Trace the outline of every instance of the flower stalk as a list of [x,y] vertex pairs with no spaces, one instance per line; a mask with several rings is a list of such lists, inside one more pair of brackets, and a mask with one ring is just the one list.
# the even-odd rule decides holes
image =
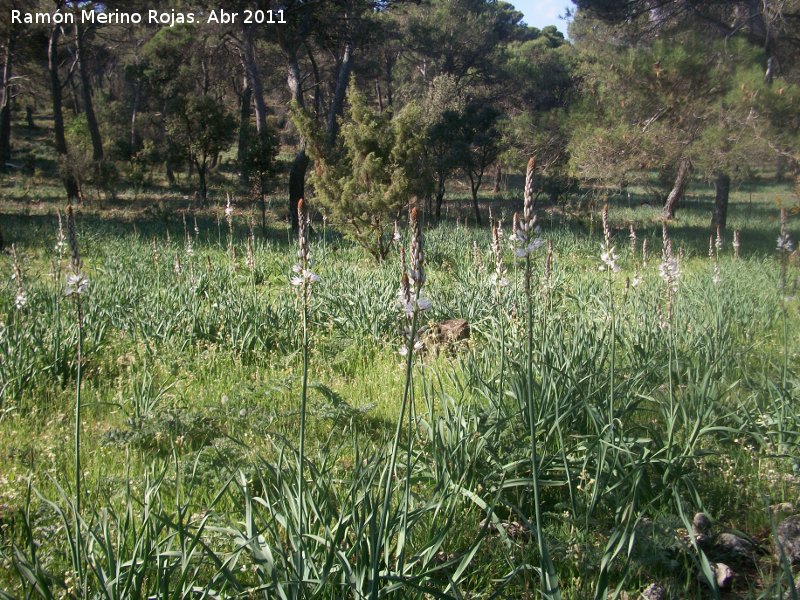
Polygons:
[[82,296],[88,288],[90,282],[83,274],[81,270],[81,259],[78,246],[74,211],[71,204],[67,209],[67,222],[68,236],[71,254],[71,273],[66,280],[65,295],[72,298],[75,303],[78,332],[76,355],[76,379],[74,440],[75,500],[75,533],[76,537],[75,552],[75,568],[79,583],[83,581],[82,573],[83,569],[81,558],[82,544],[81,521],[82,487],[81,438],[82,427],[81,418],[82,356],[83,324]]
[[[400,413],[397,422],[388,466],[383,481],[383,500],[379,523],[377,540],[380,547],[386,543],[385,537],[394,488],[395,470],[397,462],[401,434],[407,410],[409,414],[409,426],[404,504],[403,528],[407,527],[407,518],[410,487],[410,474],[412,414],[410,407],[413,401],[413,359],[415,352],[423,347],[417,334],[420,313],[430,308],[431,304],[423,297],[422,292],[426,279],[424,265],[423,242],[418,207],[413,207],[410,214],[409,223],[411,234],[408,255],[401,249],[400,253],[402,269],[398,299],[402,315],[407,325],[404,329],[405,345],[399,352],[405,358],[406,374]],[[381,548],[377,547],[373,550],[370,596],[371,600],[378,600],[380,589],[379,581]],[[404,561],[404,545],[397,548],[397,560],[402,571]]]
[[302,324],[302,377],[300,419],[300,436],[298,458],[298,526],[299,530],[298,569],[301,597],[303,597],[305,582],[305,567],[304,562],[306,521],[304,512],[305,476],[305,447],[309,360],[309,308],[311,293],[311,286],[321,279],[310,270],[312,263],[308,237],[308,216],[304,199],[300,199],[298,203],[298,261],[293,267],[294,276],[290,280],[291,284],[297,288],[300,298],[300,308]]
[[514,236],[515,248],[514,253],[516,257],[524,259],[524,289],[527,307],[526,381],[527,409],[531,448],[531,480],[533,489],[536,536],[541,563],[541,573],[542,595],[545,599],[560,599],[560,590],[558,580],[544,538],[539,476],[539,462],[537,442],[537,415],[538,411],[533,390],[533,322],[534,322],[531,254],[543,245],[544,241],[535,235],[541,231],[537,225],[533,207],[536,159],[531,157],[527,166],[524,196],[523,214],[521,220],[515,213],[516,229]]
[[16,292],[14,305],[16,310],[21,310],[26,306],[28,299],[22,280],[22,273],[16,249],[16,245],[12,243],[11,250],[12,256],[13,278],[16,284]]

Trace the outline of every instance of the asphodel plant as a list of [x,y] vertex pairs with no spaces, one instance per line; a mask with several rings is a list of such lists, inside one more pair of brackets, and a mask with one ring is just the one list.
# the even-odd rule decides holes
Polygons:
[[533,381],[533,327],[534,319],[533,308],[534,300],[532,286],[532,253],[545,244],[544,240],[537,235],[540,231],[534,211],[534,194],[536,159],[531,157],[527,166],[524,193],[523,215],[514,214],[515,232],[513,236],[515,258],[524,260],[524,289],[527,307],[526,384],[527,393],[526,404],[531,446],[531,483],[533,488],[536,535],[541,564],[541,590],[543,598],[550,600],[560,599],[560,588],[554,565],[550,558],[544,536],[539,476],[539,462],[537,438],[537,412]]
[[305,201],[301,198],[298,204],[298,261],[293,267],[294,274],[291,278],[291,284],[297,288],[300,301],[300,313],[302,324],[302,377],[300,419],[300,434],[298,457],[298,479],[297,483],[298,497],[298,537],[299,547],[297,557],[297,571],[300,579],[301,597],[304,584],[304,551],[305,545],[303,539],[305,532],[304,500],[305,486],[305,448],[309,358],[309,332],[308,319],[312,285],[321,279],[311,271],[312,262],[308,236],[308,218]]
[[[411,420],[410,405],[413,400],[413,361],[415,353],[423,347],[418,337],[420,313],[432,307],[430,302],[424,298],[422,291],[426,280],[424,265],[423,241],[418,208],[414,206],[410,212],[409,227],[411,231],[408,258],[405,252],[401,252],[401,260],[402,268],[400,286],[398,293],[398,303],[405,323],[404,332],[404,343],[399,352],[405,359],[405,381],[400,413],[398,417],[388,466],[382,482],[383,492],[383,501],[379,521],[377,545],[372,554],[370,598],[375,600],[379,597],[380,585],[380,564],[381,548],[386,548],[389,544],[387,527],[394,489],[394,481],[401,435],[407,411]],[[398,547],[397,558],[400,572],[404,560],[402,547]],[[406,492],[408,494],[410,471],[407,464],[406,481]],[[407,453],[411,452],[411,435],[409,435]],[[407,519],[403,518],[403,528],[407,526]],[[401,534],[405,540],[405,531]]]

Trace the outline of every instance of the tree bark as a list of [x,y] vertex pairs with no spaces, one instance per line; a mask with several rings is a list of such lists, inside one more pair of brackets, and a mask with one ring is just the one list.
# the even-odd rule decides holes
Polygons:
[[239,176],[240,184],[244,186],[248,184],[249,178],[249,171],[247,166],[248,152],[248,142],[250,126],[250,105],[252,101],[252,89],[249,84],[247,76],[245,78],[245,85],[240,98],[241,103],[240,110],[240,123],[237,150],[237,162],[239,166]]
[[338,117],[342,114],[347,87],[352,66],[352,59],[353,49],[352,45],[348,40],[345,44],[341,61],[339,67],[337,79],[332,99],[328,116],[327,129],[327,137],[329,144],[334,141],[338,132]]
[[781,154],[777,154],[775,162],[775,183],[782,183],[785,181],[786,161],[785,157]]
[[77,85],[75,79],[72,72],[68,72],[67,77],[65,81],[65,85],[68,84],[70,89],[70,96],[72,113],[74,117],[78,117],[81,112],[78,97]]
[[254,41],[252,28],[248,27],[245,31],[245,38],[243,52],[243,60],[248,83],[252,93],[256,122],[256,130],[259,136],[264,135],[266,131],[266,106],[264,98],[263,86],[263,82],[256,58]]
[[[259,142],[258,147],[259,153],[267,147],[266,138],[268,134],[267,127],[267,112],[263,89],[263,82],[256,57],[252,26],[245,29],[245,39],[243,57],[245,69],[247,87],[251,92],[256,120],[256,132]],[[266,212],[264,196],[266,192],[266,182],[262,173],[259,189],[262,207],[262,229],[265,233],[266,225]],[[240,176],[245,177],[249,175],[242,171]]]
[[132,155],[136,146],[136,121],[138,113],[138,110],[141,99],[141,78],[138,78],[136,84],[133,101],[130,128],[130,151]]
[[383,100],[380,84],[380,80],[376,78],[375,83],[375,87],[378,104],[379,112],[383,112],[384,109]]
[[473,173],[471,170],[468,174],[470,183],[472,199],[476,222],[477,227],[482,225],[478,201],[478,193],[482,179],[482,172],[479,174]]
[[[58,71],[58,42],[61,31],[61,26],[55,26],[51,32],[48,47],[48,68],[52,99],[55,149],[60,159],[66,163],[67,157],[67,148],[64,130],[62,89]],[[62,177],[69,203],[80,201],[80,191],[77,181],[66,165],[61,165]]]
[[683,197],[686,186],[689,180],[692,168],[691,161],[687,158],[682,158],[680,162],[673,187],[669,194],[664,206],[662,214],[662,218],[666,220],[673,219],[680,201]]
[[752,38],[766,49],[770,46],[769,33],[763,11],[763,7],[762,0],[747,0],[748,7],[749,29]]
[[727,173],[719,172],[715,183],[716,198],[715,196],[715,204],[712,216],[711,227],[712,231],[716,231],[717,229],[724,230],[726,226],[730,187],[730,177]]
[[205,160],[202,164],[199,160],[196,163],[197,172],[199,180],[199,185],[200,205],[205,207],[207,199],[207,191],[206,174],[207,166]]
[[177,183],[174,171],[171,162],[168,158],[165,162],[165,175],[167,179],[170,186],[174,187]]
[[77,64],[80,76],[83,107],[91,139],[93,151],[93,161],[102,161],[104,156],[102,140],[93,106],[91,87],[87,64],[83,30],[80,26],[76,24],[75,29],[75,43]]
[[437,223],[439,223],[441,218],[441,209],[446,189],[445,188],[445,183],[446,177],[444,173],[439,173],[437,177],[436,200],[435,218]]
[[315,117],[317,117],[321,114],[323,101],[321,79],[318,65],[316,60],[310,47],[306,46],[306,51],[311,67],[312,74],[314,79],[314,93],[313,108]]
[[393,70],[396,58],[390,54],[387,54],[385,64],[386,88],[386,103],[389,108],[393,105]]
[[494,177],[493,194],[499,194],[501,190],[502,166],[499,160],[496,164]]
[[12,76],[12,61],[14,41],[12,34],[8,36],[2,74],[2,88],[0,91],[0,171],[5,170],[5,163],[11,159],[11,90],[10,83]]

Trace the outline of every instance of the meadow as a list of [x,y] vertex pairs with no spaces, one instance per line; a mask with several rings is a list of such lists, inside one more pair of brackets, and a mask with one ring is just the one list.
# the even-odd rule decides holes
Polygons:
[[[75,239],[82,264],[74,266],[66,213],[55,201],[25,202],[17,185],[0,204],[6,251],[0,262],[0,598],[638,598],[646,587],[660,586],[666,598],[798,598],[789,561],[772,543],[776,525],[800,503],[800,324],[797,254],[775,248],[781,228],[797,239],[797,198],[788,188],[757,181],[733,193],[727,229],[709,241],[708,222],[714,193],[698,183],[674,220],[663,230],[659,208],[615,196],[590,203],[578,196],[565,206],[533,205],[542,232],[527,231],[524,250],[511,240],[513,211],[522,211],[522,189],[485,199],[504,235],[451,218],[435,227],[421,217],[416,238],[403,215],[397,246],[380,265],[318,218],[306,236],[313,265],[298,257],[297,241],[276,218],[266,232],[252,231],[250,206],[234,198],[229,212],[223,198],[197,210],[123,196],[112,205],[75,207]],[[716,558],[691,535],[693,514],[703,510],[718,531],[737,531],[764,551],[731,563],[736,577],[721,590],[712,571]],[[434,324],[457,317],[469,322],[469,339],[453,342],[432,336]],[[403,246],[410,289],[398,304]]]

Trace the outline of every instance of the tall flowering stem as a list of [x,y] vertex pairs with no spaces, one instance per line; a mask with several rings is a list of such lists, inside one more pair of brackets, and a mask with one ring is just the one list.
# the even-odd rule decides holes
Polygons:
[[13,270],[13,278],[16,284],[15,307],[19,311],[27,305],[27,294],[24,287],[22,277],[22,273],[17,254],[16,247],[13,243],[11,247]]
[[[381,550],[386,532],[394,487],[394,479],[401,434],[407,410],[409,414],[408,459],[406,471],[403,528],[407,523],[408,501],[410,490],[410,474],[412,414],[410,408],[413,398],[413,359],[415,352],[421,348],[421,344],[417,337],[417,333],[420,313],[430,308],[431,304],[423,296],[422,292],[426,279],[424,265],[423,242],[418,207],[413,207],[409,217],[410,240],[408,254],[401,249],[401,277],[398,295],[398,302],[405,325],[404,330],[405,344],[399,351],[405,360],[406,372],[403,396],[391,450],[390,459],[382,484],[383,488],[383,500],[377,539],[379,545],[373,550],[369,598],[377,600],[380,593],[380,562]],[[404,557],[404,546],[398,545],[397,554],[400,571],[403,567]]]
[[664,225],[662,231],[662,261],[659,267],[659,274],[666,285],[667,297],[667,320],[671,323],[674,296],[677,291],[679,278],[681,274],[678,259],[673,256],[672,242],[667,231],[666,225]]
[[647,268],[648,260],[648,242],[646,237],[642,243],[642,266],[643,270]]
[[255,269],[254,240],[253,226],[252,217],[248,221],[248,235],[247,239],[246,260],[246,266],[252,273]]
[[787,390],[789,355],[788,313],[786,303],[786,290],[789,256],[794,250],[794,244],[787,230],[787,216],[786,209],[782,207],[780,211],[780,232],[777,241],[777,249],[780,254],[781,265],[780,276],[780,303],[782,315],[784,344],[784,362],[782,372],[782,391],[781,416],[779,424],[780,443],[781,451],[784,451],[784,423],[787,400]]
[[533,389],[533,302],[531,254],[543,245],[544,241],[536,235],[540,232],[534,212],[534,191],[536,160],[532,157],[528,162],[525,181],[523,214],[520,219],[515,213],[514,253],[516,258],[524,260],[524,286],[527,308],[527,338],[526,377],[528,422],[531,440],[531,474],[534,497],[534,506],[537,543],[541,560],[541,572],[542,594],[545,599],[561,598],[557,577],[544,540],[538,467],[539,463],[537,443],[537,409]]
[[547,252],[545,260],[544,271],[542,283],[545,297],[545,311],[548,312],[552,303],[552,293],[554,285],[553,278],[553,263],[554,259],[553,248],[553,243],[551,239],[548,239],[547,246]]
[[71,273],[67,278],[65,290],[65,295],[74,299],[75,304],[78,329],[78,334],[76,364],[76,386],[74,440],[75,496],[75,533],[76,537],[75,552],[75,569],[80,583],[83,579],[81,558],[82,540],[80,516],[81,512],[82,488],[81,441],[81,409],[83,318],[82,297],[88,288],[89,280],[82,274],[81,269],[82,264],[78,246],[74,211],[71,204],[67,209],[67,224],[68,236],[71,254]]
[[229,193],[226,193],[226,207],[224,211],[228,229],[229,244],[233,244],[233,216],[234,210],[231,198]]
[[[637,287],[642,283],[642,278],[636,265],[637,247],[637,243],[638,239],[636,231],[633,224],[629,224],[629,234],[631,259],[634,264],[634,276],[631,282],[632,287]],[[647,266],[644,263],[644,257],[646,250],[646,239],[645,239],[642,246],[643,252],[643,257],[642,270]]]
[[[602,222],[604,238],[604,242],[601,246],[601,260],[603,264],[599,267],[601,271],[614,272],[619,272],[620,268],[617,262],[619,257],[616,253],[615,248],[611,244],[611,233],[609,221],[609,211],[608,204],[604,204],[602,211]],[[635,245],[635,236],[633,242]]]
[[492,224],[492,238],[491,247],[495,264],[495,271],[493,278],[496,288],[496,293],[499,299],[502,288],[507,287],[509,282],[506,276],[506,270],[503,259],[502,250],[502,230],[500,224]]
[[[603,235],[600,258],[602,263],[599,269],[607,274],[608,301],[608,321],[610,328],[610,335],[611,345],[609,373],[608,422],[608,432],[611,437],[611,447],[615,446],[614,428],[615,422],[615,378],[616,356],[616,316],[614,292],[612,277],[614,273],[620,272],[620,268],[617,262],[618,256],[611,242],[612,238],[609,216],[609,205],[605,203],[601,212]],[[631,229],[632,234],[632,245],[635,250],[635,232]]]
[[724,245],[720,226],[717,226],[716,231],[716,236],[713,240],[713,244],[710,247],[710,254],[713,258],[714,264],[714,274],[711,281],[717,286],[721,281],[721,271],[719,261],[719,254]]
[[[505,330],[506,316],[503,305],[504,291],[509,284],[507,273],[503,258],[502,222],[492,223],[491,227],[492,235],[491,248],[495,265],[495,271],[492,277],[495,285],[495,305],[498,310],[499,339],[501,344],[500,355],[500,369],[498,391],[498,410],[503,403],[505,375],[506,335]],[[499,430],[497,434],[499,440]]]
[[56,235],[56,242],[54,246],[56,256],[55,258],[56,264],[54,264],[53,273],[54,281],[57,282],[61,276],[61,267],[65,252],[66,251],[67,239],[64,229],[63,221],[61,211],[57,209],[57,217],[58,225]]
[[303,364],[300,413],[300,435],[298,465],[298,521],[299,533],[298,572],[302,598],[304,587],[305,578],[304,557],[305,542],[303,538],[305,534],[304,496],[305,490],[305,447],[309,354],[309,329],[308,325],[309,307],[312,285],[321,279],[310,270],[312,263],[308,237],[308,218],[305,201],[301,198],[298,203],[298,261],[293,268],[294,275],[291,279],[291,284],[297,288],[300,297],[302,328],[302,356]]
[[780,210],[780,232],[777,241],[777,249],[781,257],[781,274],[780,285],[782,295],[785,291],[787,275],[788,257],[794,250],[794,244],[786,229],[787,221],[787,214],[786,209],[782,207]]
[[478,245],[477,240],[473,240],[473,262],[474,268],[476,273],[481,273],[485,271],[485,267],[483,261]]

